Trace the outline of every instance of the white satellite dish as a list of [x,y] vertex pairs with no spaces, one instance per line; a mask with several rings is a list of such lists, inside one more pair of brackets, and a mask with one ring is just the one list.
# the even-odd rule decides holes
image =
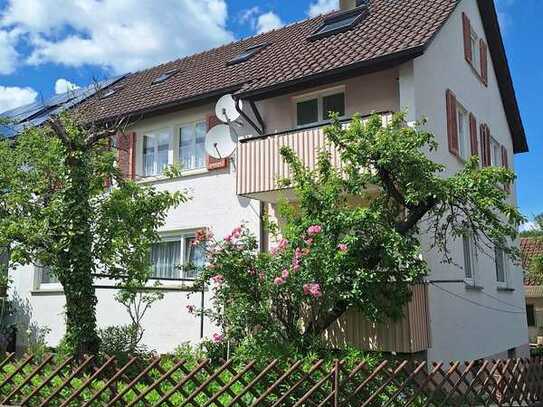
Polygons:
[[221,97],[217,103],[215,109],[216,116],[224,123],[234,122],[240,117],[240,113],[236,107],[237,102],[240,110],[243,108],[241,100],[236,102],[230,93]]
[[232,136],[229,125],[218,125],[214,127],[206,134],[205,147],[207,154],[212,157],[218,159],[226,158],[232,155],[237,146],[237,142],[236,138]]

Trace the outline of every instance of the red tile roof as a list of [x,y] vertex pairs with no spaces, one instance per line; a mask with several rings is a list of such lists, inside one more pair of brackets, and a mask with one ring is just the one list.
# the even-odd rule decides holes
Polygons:
[[[424,46],[442,26],[456,5],[457,0],[370,0],[368,15],[352,29],[312,41],[308,38],[322,23],[327,16],[321,16],[303,21],[289,26],[171,62],[129,75],[116,85],[120,88],[115,94],[103,99],[96,98],[84,105],[86,114],[91,114],[93,120],[104,120],[131,114],[137,114],[174,104],[179,105],[203,96],[236,91],[243,93],[252,92],[333,71],[369,61],[377,60],[402,52]],[[272,44],[244,63],[228,66],[227,62],[244,50],[254,45],[268,42]],[[160,84],[153,85],[152,81],[163,73],[174,69],[181,70],[174,77]]]
[[[520,243],[521,256],[523,269],[527,271],[529,268],[532,259],[536,256],[543,255],[543,238],[526,237],[528,238],[521,238]],[[541,285],[527,276],[525,279],[525,285]]]

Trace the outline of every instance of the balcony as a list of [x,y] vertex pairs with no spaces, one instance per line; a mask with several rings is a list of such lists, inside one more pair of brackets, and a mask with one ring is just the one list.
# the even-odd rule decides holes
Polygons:
[[407,353],[411,354],[427,350],[431,345],[431,339],[428,296],[428,284],[413,285],[413,292],[411,301],[404,307],[404,316],[403,320],[378,323],[372,323],[353,310],[347,312],[326,331],[325,337],[330,344],[339,347],[350,345],[364,350],[386,352]]
[[[280,154],[280,149],[284,146],[289,146],[302,160],[305,165],[311,169],[315,168],[319,152],[325,149],[329,151],[334,165],[339,166],[340,162],[339,154],[334,148],[327,144],[323,126],[293,130],[285,132],[240,140],[238,148],[237,194],[246,197],[272,203],[276,202],[279,196],[276,192],[282,189],[277,180],[290,177],[290,171]],[[389,113],[383,113],[384,123],[388,123],[393,115]],[[289,194],[288,190],[284,193]]]

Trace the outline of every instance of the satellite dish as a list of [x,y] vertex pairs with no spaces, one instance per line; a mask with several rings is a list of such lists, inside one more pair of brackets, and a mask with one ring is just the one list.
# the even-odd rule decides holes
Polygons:
[[205,147],[207,154],[212,157],[218,159],[228,158],[235,150],[237,146],[236,139],[232,136],[229,125],[218,125],[214,127],[206,134]]
[[240,116],[240,114],[236,108],[236,103],[238,103],[239,109],[242,110],[242,104],[241,100],[236,102],[230,93],[221,97],[217,103],[215,109],[216,116],[224,123],[235,122]]

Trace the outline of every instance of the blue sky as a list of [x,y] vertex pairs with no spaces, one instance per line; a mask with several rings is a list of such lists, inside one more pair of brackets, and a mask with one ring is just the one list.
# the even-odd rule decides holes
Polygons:
[[[86,85],[93,80],[140,69],[215,46],[331,10],[337,6],[337,0],[79,0],[0,0],[0,111],[49,96],[70,86]],[[508,55],[531,152],[516,157],[520,208],[528,216],[543,212],[543,146],[540,96],[543,92],[543,54],[534,51],[540,48],[541,15],[543,17],[543,0],[496,0]]]

